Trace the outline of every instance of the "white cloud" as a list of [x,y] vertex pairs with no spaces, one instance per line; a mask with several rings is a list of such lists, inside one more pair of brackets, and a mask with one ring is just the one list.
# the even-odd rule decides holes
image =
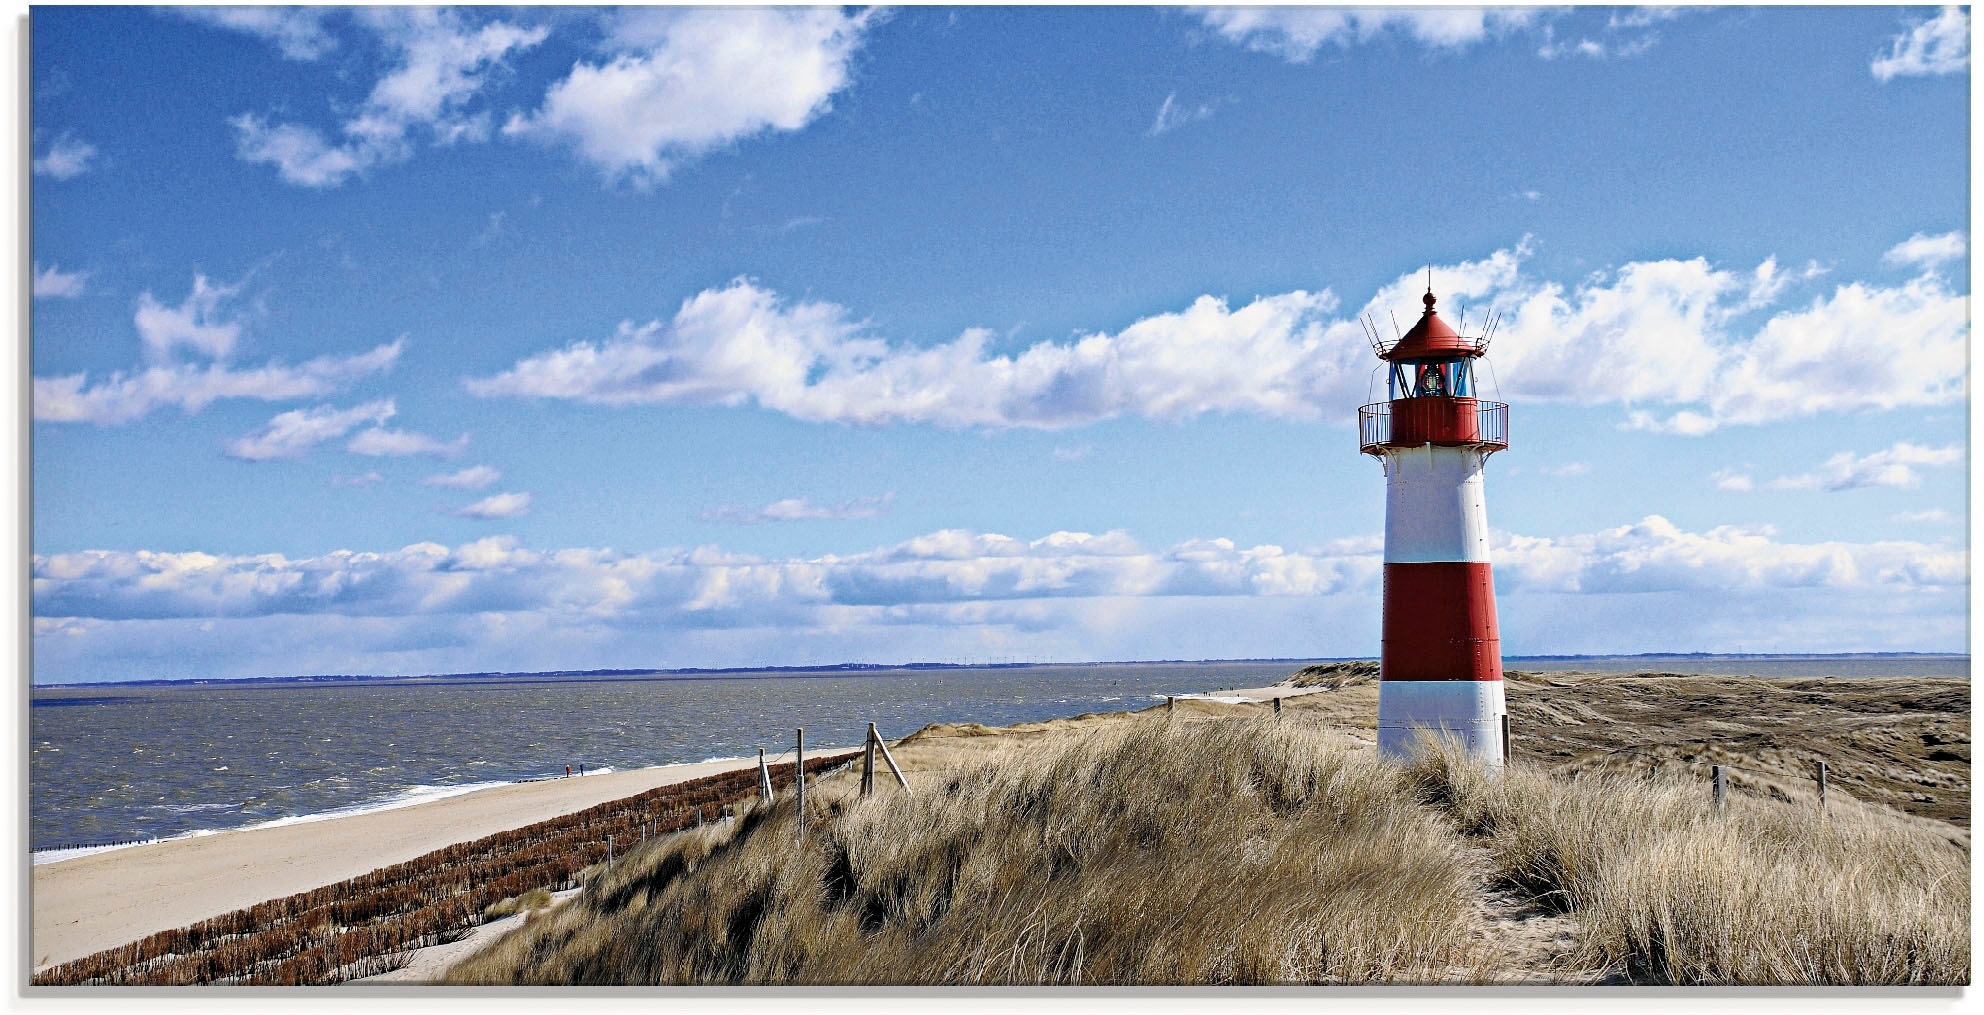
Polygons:
[[[620,623],[723,627],[769,623],[809,624],[840,610],[890,611],[1036,600],[1190,597],[1373,597],[1382,585],[1381,541],[1372,537],[1305,551],[1203,538],[1152,551],[1124,533],[1059,532],[1030,541],[960,530],[944,530],[861,554],[807,558],[765,558],[708,547],[633,555],[602,549],[530,550],[508,537],[493,537],[454,548],[423,542],[389,553],[336,552],[315,558],[109,551],[34,556],[32,571],[35,615],[50,618],[215,618],[302,614],[397,616],[505,611],[546,613]],[[1634,524],[1554,539],[1493,534],[1496,573],[1502,594],[1705,592],[1728,595],[1822,588],[1844,594],[1967,586],[1967,552],[1911,541],[1785,543],[1768,530],[1723,526],[1704,532],[1684,531],[1657,515]],[[515,517],[529,504],[526,494],[503,494],[458,513],[490,518]]]
[[220,364],[154,366],[130,375],[120,371],[92,386],[86,373],[32,379],[34,420],[50,422],[89,422],[107,426],[133,421],[169,405],[191,414],[224,397],[274,401],[322,397],[342,389],[352,381],[390,368],[397,360],[405,344],[400,340],[346,358],[320,357],[293,367],[275,363],[249,369],[236,369]]
[[1197,10],[1204,23],[1225,39],[1253,51],[1273,54],[1293,63],[1307,63],[1325,44],[1343,48],[1396,34],[1435,49],[1460,50],[1491,37],[1498,37],[1536,22],[1542,13],[1533,8],[1363,8],[1323,7],[1216,7]]
[[543,27],[525,28],[501,21],[469,26],[458,11],[438,8],[389,7],[352,9],[356,22],[371,29],[394,62],[393,69],[377,80],[365,102],[340,127],[340,139],[332,140],[317,128],[293,124],[272,124],[252,112],[231,119],[237,134],[238,156],[248,162],[274,164],[284,179],[299,186],[334,187],[375,167],[404,160],[412,154],[415,136],[423,131],[436,144],[483,139],[489,132],[488,115],[467,113],[467,107],[507,55],[536,46],[547,34]]
[[1562,477],[1574,477],[1588,475],[1593,471],[1590,463],[1580,461],[1565,463],[1558,465],[1548,465],[1539,467],[1537,471],[1546,475]]
[[1872,75],[1883,83],[1899,76],[1937,76],[1963,72],[1968,69],[1969,30],[1970,26],[1967,11],[1962,7],[1946,6],[1935,19],[1913,22],[1909,28],[1892,39],[1887,55],[1875,59],[1870,66]]
[[[197,658],[197,676],[324,672],[414,673],[668,665],[726,666],[1022,655],[1040,661],[1373,654],[1377,651],[1382,537],[1374,533],[1301,550],[1201,539],[1154,551],[1122,533],[1056,533],[1033,541],[950,529],[860,554],[769,558],[704,547],[632,554],[605,549],[534,550],[501,535],[451,548],[424,542],[386,553],[339,551],[312,558],[103,550],[32,558],[36,682],[85,679],[164,658]],[[1967,552],[1918,541],[1784,543],[1767,529],[1682,530],[1657,516],[1600,532],[1547,539],[1492,533],[1505,652],[1961,650],[1967,634]]]
[[176,308],[163,305],[148,290],[140,295],[134,319],[147,359],[157,361],[169,359],[175,347],[184,346],[213,359],[224,359],[230,355],[240,336],[241,324],[221,318],[221,304],[239,294],[241,285],[229,286],[211,284],[204,275],[196,275],[191,293]]
[[370,456],[402,457],[420,455],[452,458],[461,455],[466,449],[469,439],[468,434],[462,434],[452,441],[444,441],[424,434],[398,430],[391,430],[375,427],[356,433],[345,447],[352,453]]
[[490,496],[453,512],[456,516],[468,518],[490,520],[520,517],[528,513],[532,498],[530,493],[507,492]]
[[71,298],[83,295],[87,272],[62,272],[56,264],[43,268],[38,263],[33,266],[32,296],[37,299],[46,298]]
[[486,465],[475,465],[454,473],[432,475],[420,481],[424,485],[460,489],[478,489],[485,488],[501,479],[502,471]]
[[1498,534],[1491,542],[1499,590],[1581,593],[1691,591],[1721,594],[1811,588],[1847,590],[1968,585],[1966,551],[1903,541],[1860,543],[1828,542],[1802,544],[1778,542],[1771,529],[1722,525],[1702,533],[1684,531],[1659,515],[1651,515],[1639,522],[1591,534],[1552,539]]
[[[668,321],[624,322],[606,342],[580,342],[525,358],[498,375],[465,382],[475,395],[564,398],[603,404],[755,405],[804,420],[1055,429],[1123,416],[1176,420],[1210,412],[1246,412],[1292,419],[1343,419],[1366,398],[1374,361],[1360,329],[1328,290],[1260,296],[1238,309],[1209,294],[1183,309],[1063,343],[1043,341],[1015,354],[991,354],[992,332],[973,328],[948,343],[919,347],[875,337],[846,309],[824,302],[790,304],[746,279],[692,296]],[[1528,247],[1520,245],[1474,261],[1434,268],[1444,313],[1453,321],[1465,305],[1471,331],[1490,309],[1503,315],[1482,380],[1486,396],[1625,407],[1627,427],[1698,436],[1730,424],[1754,424],[1817,414],[1951,404],[1966,397],[1968,298],[1932,272],[1893,287],[1853,282],[1754,324],[1757,315],[1821,269],[1781,272],[1773,258],[1748,271],[1717,268],[1702,258],[1632,262],[1570,286],[1524,273]],[[1386,286],[1359,310],[1384,321],[1394,308],[1416,307],[1425,276],[1415,271]]]
[[1944,262],[1960,259],[1967,253],[1967,240],[1963,231],[1959,230],[1935,236],[1930,236],[1919,232],[1885,252],[1883,258],[1884,263],[1932,268]]
[[385,482],[386,477],[375,471],[354,476],[333,475],[330,481],[331,486],[351,488],[368,488]]
[[294,61],[313,61],[334,50],[337,45],[336,38],[323,26],[330,9],[314,7],[231,6],[171,7],[173,12],[187,19],[262,38],[277,45],[285,58]]
[[1051,453],[1055,459],[1066,462],[1080,461],[1086,458],[1092,453],[1093,449],[1089,444],[1071,447],[1056,446]]
[[569,146],[612,180],[626,180],[640,187],[664,180],[676,165],[737,141],[770,130],[798,130],[829,110],[831,97],[851,83],[851,59],[875,13],[868,11],[849,14],[833,8],[677,8],[632,11],[618,14],[608,44],[611,58],[599,63],[580,62],[548,91],[540,109],[511,117],[504,133]]
[[1725,467],[1712,473],[1709,478],[1717,490],[1729,492],[1746,492],[1754,489],[1754,480],[1750,474]]
[[1158,110],[1152,126],[1148,132],[1150,136],[1156,136],[1190,123],[1208,118],[1214,114],[1215,108],[1211,104],[1189,105],[1181,106],[1176,103],[1176,92],[1168,94]]
[[280,413],[258,430],[228,442],[225,452],[231,457],[251,461],[264,461],[299,457],[320,444],[340,437],[360,425],[382,423],[396,413],[393,400],[387,399],[362,404],[349,409],[341,409],[328,405]]
[[1058,428],[1126,414],[1173,419],[1210,411],[1251,411],[1313,419],[1321,414],[1313,391],[1363,389],[1369,352],[1348,321],[1335,325],[1339,335],[1327,336],[1315,316],[1334,307],[1334,296],[1301,291],[1257,300],[1237,310],[1206,296],[1184,311],[1140,320],[1116,335],[1091,335],[1066,346],[1043,342],[1014,357],[986,354],[991,332],[973,329],[950,343],[925,349],[899,347],[866,335],[841,307],[825,303],[783,304],[775,294],[742,280],[687,300],[669,322],[623,323],[614,339],[604,343],[583,342],[525,359],[496,377],[469,380],[469,391],[482,396],[562,397],[606,404],[676,403],[737,405],[750,402],[803,419],[866,423],[919,422],[949,427],[1008,426]]
[[1923,447],[1902,441],[1887,449],[1858,457],[1850,451],[1842,451],[1827,459],[1816,472],[1777,478],[1769,484],[1771,489],[1840,491],[1870,487],[1910,488],[1921,484],[1916,467],[1939,468],[1959,464],[1966,458],[1964,449],[1957,445],[1938,448]]
[[887,514],[896,499],[892,492],[878,496],[860,497],[828,505],[815,505],[805,498],[791,498],[779,500],[759,509],[747,509],[725,506],[701,515],[701,520],[744,524],[812,520],[849,520],[875,518]]
[[93,145],[64,133],[54,141],[44,155],[33,159],[31,168],[34,174],[48,176],[58,180],[67,180],[88,171],[91,162],[99,152]]
[[1909,523],[1948,524],[1953,524],[1962,520],[1944,509],[1928,509],[1917,511],[1903,512],[1894,516],[1894,520]]

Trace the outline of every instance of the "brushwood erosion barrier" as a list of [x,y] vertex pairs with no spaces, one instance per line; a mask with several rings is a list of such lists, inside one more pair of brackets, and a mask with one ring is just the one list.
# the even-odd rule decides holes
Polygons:
[[[538,889],[576,888],[584,870],[608,858],[613,844],[688,829],[759,792],[760,771],[754,768],[719,774],[656,789],[560,817],[448,847],[332,885],[262,903],[50,967],[32,976],[33,986],[169,986],[203,984],[329,985],[401,968],[416,949],[462,939],[492,904]],[[805,761],[808,776],[852,762],[855,752]],[[775,788],[794,784],[794,764],[768,766]]]

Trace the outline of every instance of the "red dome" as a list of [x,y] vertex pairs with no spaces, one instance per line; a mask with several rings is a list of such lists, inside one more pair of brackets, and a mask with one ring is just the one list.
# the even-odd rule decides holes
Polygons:
[[1425,309],[1422,318],[1394,345],[1380,356],[1386,360],[1451,359],[1457,357],[1474,357],[1482,354],[1475,344],[1458,333],[1438,316],[1434,309],[1437,298],[1429,291],[1423,298]]

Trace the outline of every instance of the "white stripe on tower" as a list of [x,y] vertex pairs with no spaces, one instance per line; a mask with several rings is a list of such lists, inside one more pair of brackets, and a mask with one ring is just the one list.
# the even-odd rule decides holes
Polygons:
[[1385,459],[1388,483],[1385,549],[1385,563],[1460,562],[1489,563],[1482,454],[1477,447],[1424,446],[1387,449]]

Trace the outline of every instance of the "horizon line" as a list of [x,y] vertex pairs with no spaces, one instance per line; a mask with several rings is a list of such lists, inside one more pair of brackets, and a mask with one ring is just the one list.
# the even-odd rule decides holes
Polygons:
[[[525,680],[535,678],[627,677],[655,675],[694,679],[705,674],[715,679],[742,674],[830,674],[867,671],[955,669],[1012,669],[1034,667],[1063,667],[1269,663],[1322,663],[1378,661],[1374,656],[1322,657],[1268,657],[1016,662],[924,662],[878,663],[845,662],[829,664],[716,667],[624,667],[537,671],[472,671],[414,674],[310,674],[237,677],[148,678],[58,683],[31,682],[29,690],[86,687],[192,685],[296,682],[300,683],[471,680]],[[1969,652],[1878,651],[1874,652],[1687,652],[1593,653],[1505,655],[1505,660],[1656,659],[1832,659],[1910,657],[1969,658]]]

